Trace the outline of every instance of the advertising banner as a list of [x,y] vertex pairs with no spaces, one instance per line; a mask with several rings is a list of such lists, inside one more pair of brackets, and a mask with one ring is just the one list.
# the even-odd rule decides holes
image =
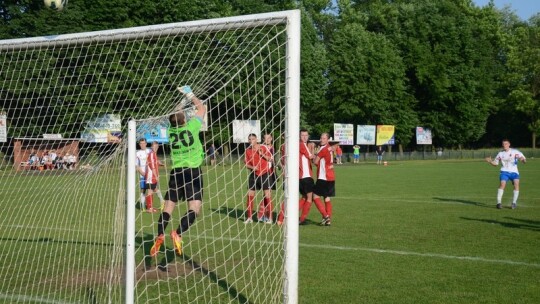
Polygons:
[[421,127],[416,127],[416,140],[418,145],[431,145],[432,143],[432,134],[430,129],[428,129]]
[[357,127],[357,131],[356,144],[363,145],[375,145],[376,133],[376,126],[374,125],[358,125]]
[[376,142],[376,146],[383,145],[394,145],[395,143],[395,126],[391,125],[377,125]]
[[334,123],[334,135],[333,140],[338,141],[340,145],[353,145],[354,143],[354,125],[352,124],[344,124]]
[[155,141],[161,144],[168,143],[168,136],[167,129],[169,126],[169,122],[167,118],[163,118],[155,121],[145,121],[137,124],[137,140],[143,138],[150,144]]
[[4,113],[0,113],[0,142],[7,142],[7,115]]
[[260,142],[261,138],[260,120],[233,120],[233,143],[248,143],[248,137],[251,133],[255,134]]
[[120,142],[122,137],[121,126],[121,119],[119,115],[111,114],[106,114],[93,120],[87,122],[86,125],[85,130],[81,132],[81,139],[86,142],[105,143],[116,143]]

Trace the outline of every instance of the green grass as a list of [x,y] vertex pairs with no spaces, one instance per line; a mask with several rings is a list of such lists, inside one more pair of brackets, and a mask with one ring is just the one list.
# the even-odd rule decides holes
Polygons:
[[[299,303],[540,303],[540,190],[537,184],[540,179],[540,162],[533,159],[520,167],[521,189],[518,209],[495,210],[495,197],[498,184],[498,170],[481,161],[418,161],[390,162],[389,166],[378,166],[371,163],[337,166],[337,195],[333,200],[332,227],[319,227],[319,212],[313,207],[309,219],[310,225],[300,227]],[[0,303],[13,303],[16,299],[9,295],[27,295],[19,301],[32,303],[45,299],[67,303],[122,303],[123,293],[121,282],[124,252],[116,244],[121,244],[124,230],[124,200],[117,196],[125,181],[117,179],[121,170],[103,170],[94,175],[70,172],[65,174],[10,174],[0,177],[0,208],[4,209],[0,225]],[[185,255],[177,258],[168,242],[157,261],[146,257],[155,235],[157,216],[137,210],[136,263],[139,268],[161,275],[161,280],[137,275],[137,302],[186,303],[267,303],[280,301],[283,252],[275,242],[283,242],[283,230],[274,225],[253,224],[247,226],[242,223],[245,204],[246,180],[244,171],[237,165],[205,168],[205,200],[201,216],[185,237]],[[185,211],[185,204],[181,204],[168,231],[177,226],[179,218]],[[155,268],[158,263],[175,275],[165,276]],[[507,187],[503,202],[509,207],[512,189]],[[166,174],[162,171],[162,191],[165,187]],[[282,193],[277,190],[275,206]]]
[[[455,161],[391,162],[387,167],[368,164],[344,166],[337,169],[337,196],[334,200],[333,227],[301,226],[300,245],[300,303],[540,303],[540,191],[536,185],[540,179],[540,163],[534,160],[521,167],[521,189],[518,209],[495,210],[495,197],[498,184],[498,170],[480,161]],[[512,192],[511,184],[505,192],[504,203],[508,208]],[[319,217],[313,211],[311,217],[315,222]]]

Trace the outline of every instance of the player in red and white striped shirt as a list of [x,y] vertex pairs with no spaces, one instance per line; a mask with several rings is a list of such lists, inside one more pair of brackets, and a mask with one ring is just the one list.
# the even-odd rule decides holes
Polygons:
[[[246,149],[245,156],[245,162],[246,168],[250,171],[248,183],[247,206],[247,213],[245,223],[253,223],[252,217],[253,203],[255,196],[257,190],[263,190],[264,192],[265,199],[269,201],[271,207],[271,182],[269,174],[270,169],[269,164],[272,158],[272,155],[270,151],[266,146],[258,144],[256,134],[249,134],[248,139],[251,146]],[[271,223],[273,219],[271,219],[266,223]]]
[[159,211],[153,207],[153,194],[156,190],[159,179],[159,163],[157,157],[157,152],[159,148],[159,144],[154,141],[151,146],[151,150],[147,154],[145,175],[146,187],[146,196],[145,200],[146,204],[146,211],[150,213],[154,213]]
[[[320,147],[317,153],[317,156],[314,161],[317,166],[317,181],[314,188],[314,202],[317,208],[323,217],[321,225],[331,226],[331,221],[332,205],[329,198],[335,196],[335,175],[332,161],[333,157],[332,155],[333,149],[329,142],[329,133],[323,133],[320,138]],[[320,197],[325,197],[325,205],[322,204]]]
[[[277,180],[275,173],[274,159],[274,155],[273,138],[271,134],[265,134],[263,144],[260,146],[267,149],[271,156],[268,162],[268,177],[271,185],[270,190],[276,190],[276,186]],[[259,209],[257,217],[259,222],[263,222],[271,224],[273,216],[273,206],[271,200],[265,196],[259,205]]]

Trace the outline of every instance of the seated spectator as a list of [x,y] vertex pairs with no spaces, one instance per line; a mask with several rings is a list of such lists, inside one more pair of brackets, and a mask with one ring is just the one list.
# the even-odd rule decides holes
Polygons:
[[64,163],[64,159],[61,153],[58,153],[57,158],[56,156],[55,167],[57,169],[65,169]]
[[75,169],[77,161],[76,156],[69,153],[66,153],[65,157],[64,158],[64,162],[66,166],[66,169],[72,170]]
[[37,169],[39,166],[40,165],[39,158],[35,150],[33,148],[31,152],[30,151],[30,155],[28,158],[28,165],[30,168],[31,169]]
[[52,170],[53,168],[53,164],[52,160],[48,151],[45,151],[42,158],[41,163],[43,166],[45,170]]
[[57,154],[55,151],[56,150],[51,150],[49,153],[50,158],[52,162],[52,167],[55,168],[56,168],[56,164]]

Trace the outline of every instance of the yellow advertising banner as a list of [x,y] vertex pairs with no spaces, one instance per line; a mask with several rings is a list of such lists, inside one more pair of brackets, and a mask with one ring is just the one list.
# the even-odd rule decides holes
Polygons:
[[377,125],[376,140],[376,144],[377,146],[382,145],[394,145],[395,143],[395,126],[391,125]]

